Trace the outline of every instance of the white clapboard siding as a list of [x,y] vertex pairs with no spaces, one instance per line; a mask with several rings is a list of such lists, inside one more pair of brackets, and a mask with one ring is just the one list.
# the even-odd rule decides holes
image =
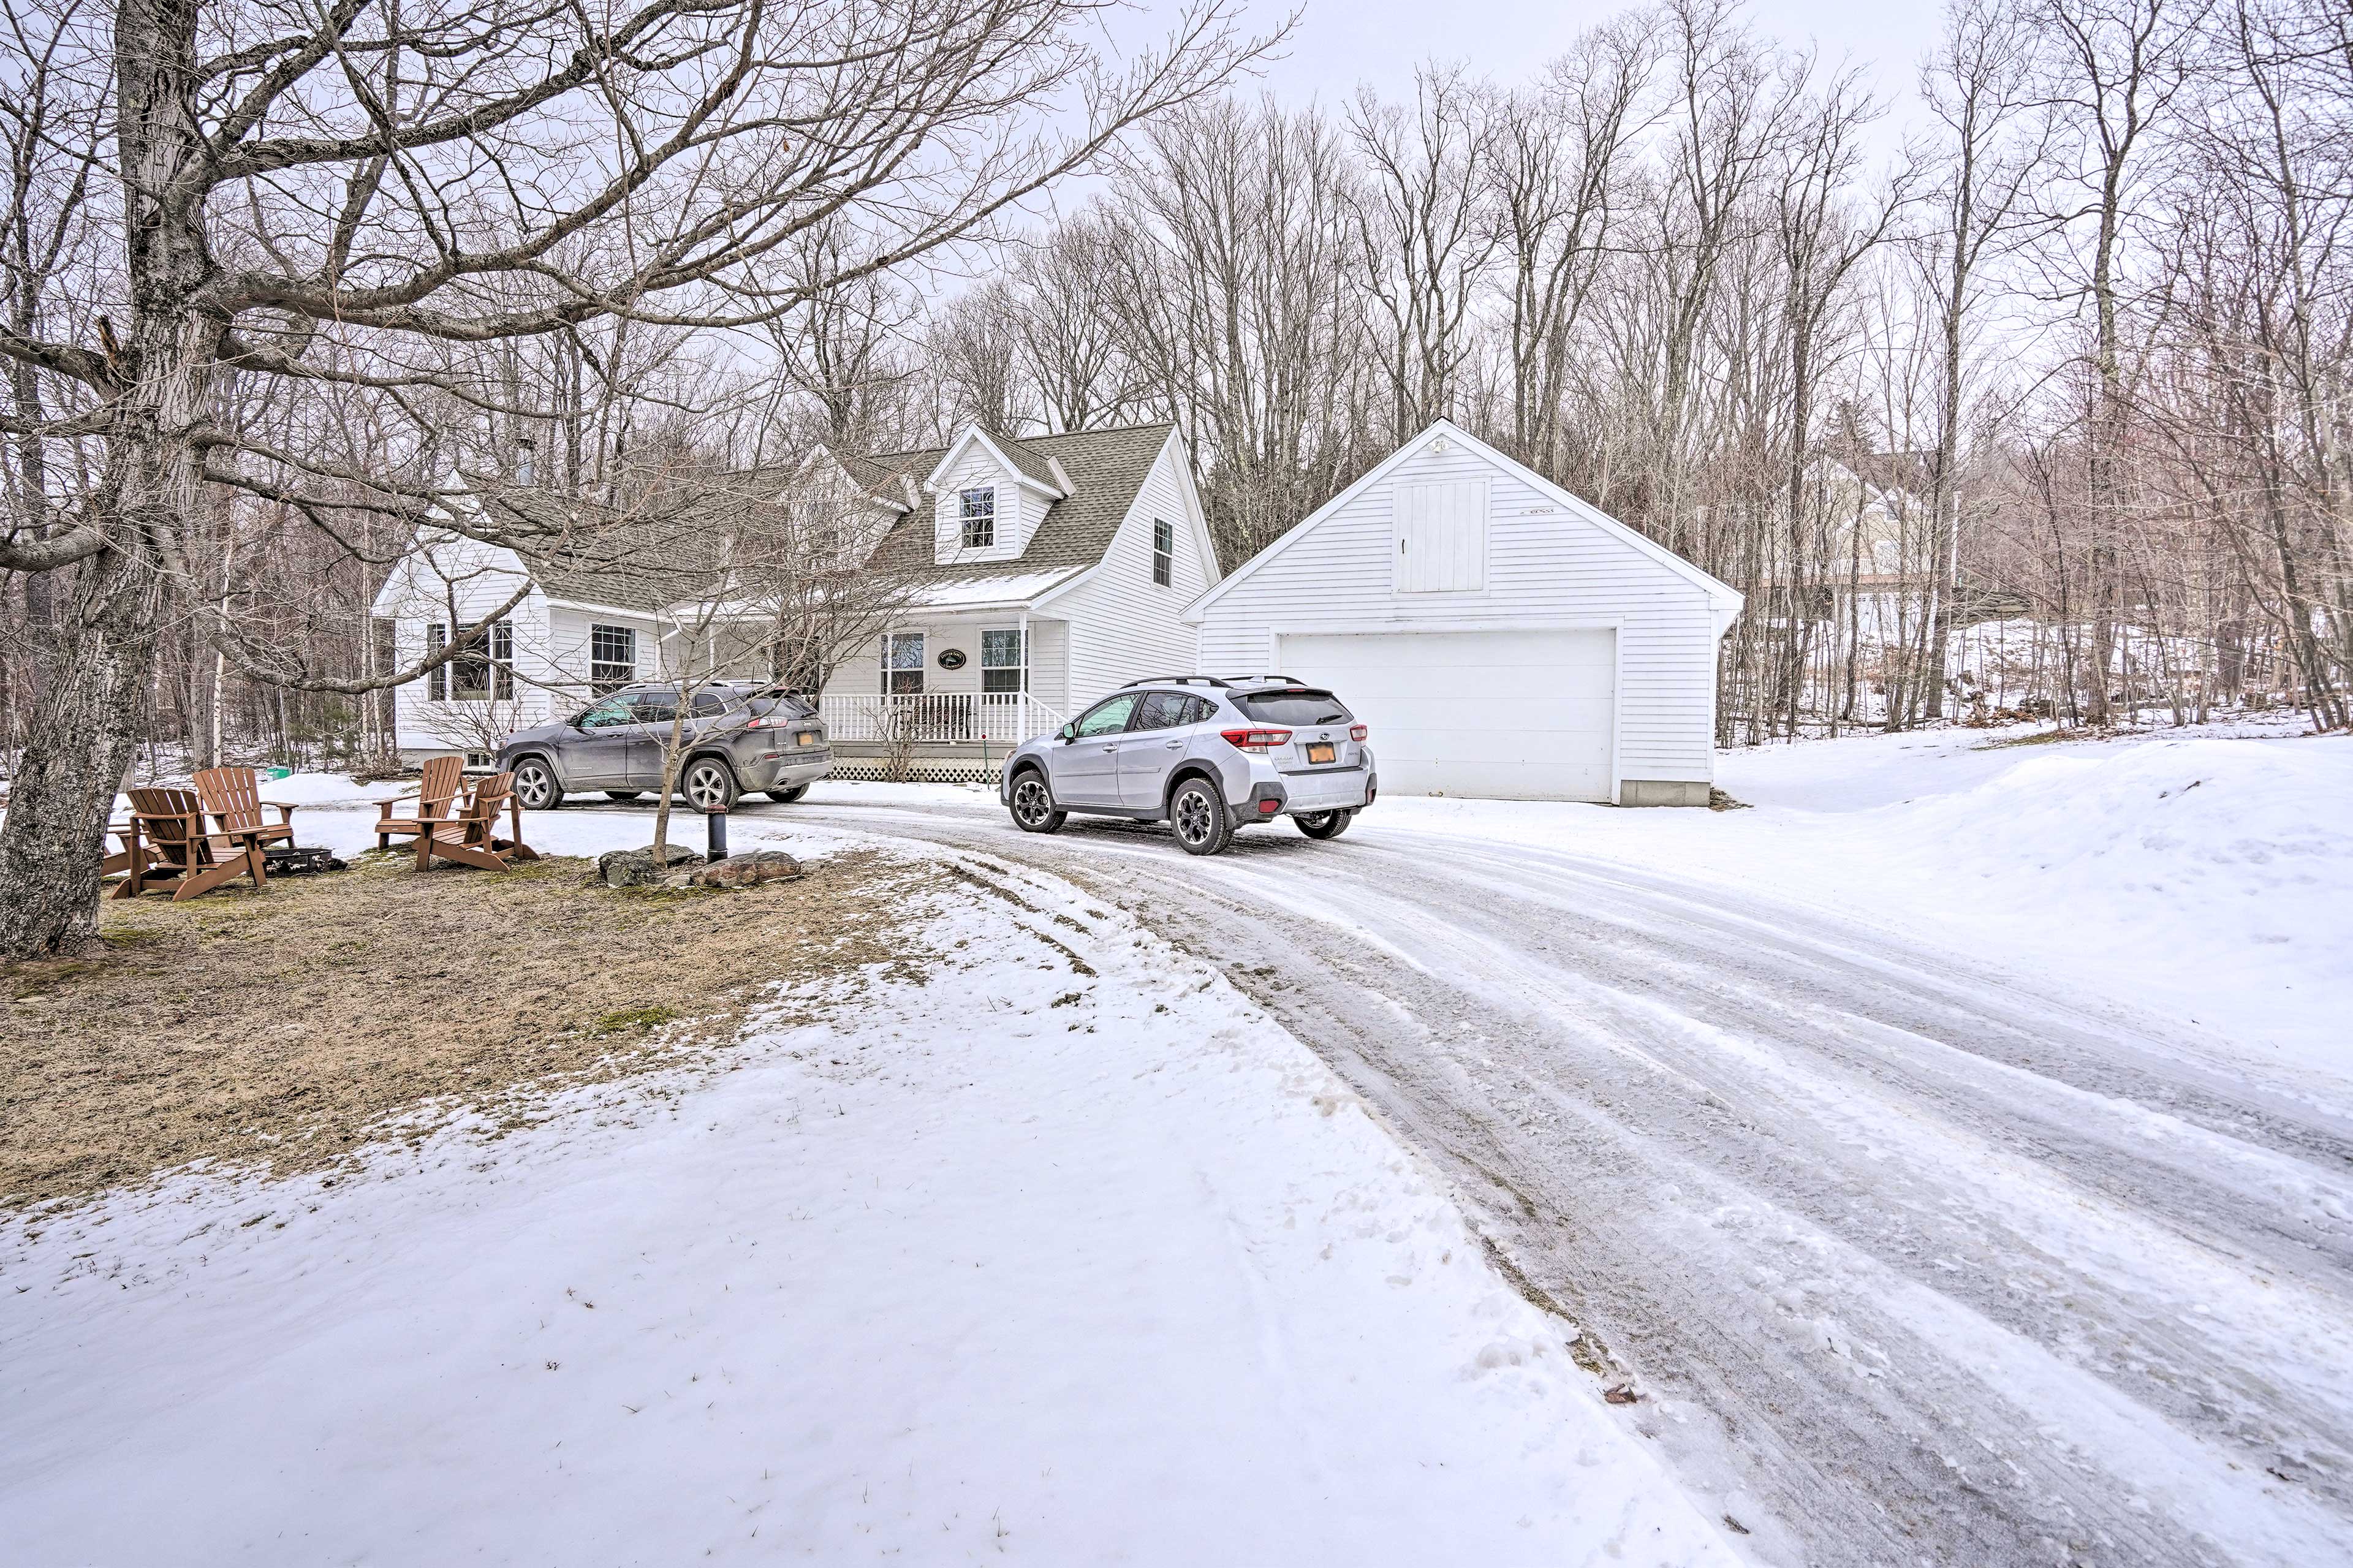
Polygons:
[[[1200,547],[1202,534],[1190,486],[1177,466],[1186,460],[1182,444],[1172,438],[1162,449],[1102,562],[1071,589],[1050,598],[1050,613],[1069,622],[1069,710],[1072,713],[1126,682],[1150,676],[1189,672],[1195,668],[1194,629],[1181,618],[1184,607],[1211,585],[1214,569]],[[1164,586],[1152,581],[1155,519],[1168,521],[1174,532],[1171,584]]]
[[[1277,632],[1455,626],[1612,626],[1618,629],[1618,774],[1622,779],[1705,783],[1712,779],[1716,640],[1730,614],[1725,599],[1543,489],[1519,466],[1458,437],[1444,445],[1421,437],[1388,473],[1239,569],[1219,595],[1192,611],[1198,623],[1198,668],[1206,672],[1258,672],[1277,668]],[[1485,489],[1484,562],[1476,586],[1402,592],[1395,566],[1398,493],[1460,495],[1471,486]],[[1449,566],[1444,580],[1461,582],[1467,568]]]

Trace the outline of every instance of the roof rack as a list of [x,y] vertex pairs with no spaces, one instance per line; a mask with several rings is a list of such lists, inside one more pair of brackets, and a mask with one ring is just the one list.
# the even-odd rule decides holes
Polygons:
[[1225,678],[1197,674],[1193,675],[1170,675],[1142,678],[1124,683],[1124,689],[1129,687],[1174,684],[1198,684],[1225,689],[1245,684],[1270,682],[1279,682],[1290,685],[1303,685],[1307,683],[1283,674],[1253,674]]

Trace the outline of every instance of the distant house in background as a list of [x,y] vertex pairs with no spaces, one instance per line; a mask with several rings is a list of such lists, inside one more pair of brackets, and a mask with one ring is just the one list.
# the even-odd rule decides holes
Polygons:
[[1741,594],[1442,419],[1403,447],[1192,605],[1203,672],[1278,672],[1335,690],[1369,727],[1384,791],[1504,798],[1604,801],[1625,805],[1706,805],[1712,785],[1717,643],[1742,608]]
[[425,530],[377,594],[374,614],[392,624],[395,660],[410,664],[527,587],[480,649],[395,692],[395,729],[403,757],[458,751],[483,762],[509,731],[576,711],[597,693],[689,668],[723,678],[767,679],[776,666],[765,633],[775,608],[748,599],[720,618],[741,629],[722,652],[681,639],[713,621],[711,584],[724,572],[731,506],[823,493],[845,572],[889,585],[891,614],[862,646],[841,649],[818,697],[841,777],[877,776],[902,765],[920,777],[975,780],[992,775],[1010,745],[1059,727],[1071,710],[1133,678],[1190,669],[1196,641],[1181,610],[1219,575],[1184,440],[1164,424],[1017,440],[972,427],[945,448],[870,458],[818,451],[793,471],[733,476],[730,500],[633,518],[585,500],[529,489],[457,500],[498,532],[529,531],[539,542],[493,547],[450,530]]

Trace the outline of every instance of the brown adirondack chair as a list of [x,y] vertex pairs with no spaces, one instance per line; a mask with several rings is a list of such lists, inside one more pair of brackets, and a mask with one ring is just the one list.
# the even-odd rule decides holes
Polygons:
[[121,847],[117,852],[107,855],[102,861],[100,875],[102,879],[128,873],[135,867],[144,867],[152,859],[142,841],[139,821],[135,816],[124,821],[110,822],[107,832],[115,836]]
[[125,900],[168,886],[175,901],[197,897],[240,875],[250,877],[257,889],[267,888],[266,868],[259,841],[207,830],[204,803],[195,791],[146,786],[129,791],[132,807],[126,873],[112,896]]
[[[419,789],[415,793],[379,801],[379,820],[375,827],[378,850],[388,849],[395,836],[413,838],[417,842],[417,868],[423,869],[427,863],[425,844],[434,828],[451,820],[454,805],[463,789],[463,758],[449,754],[427,759],[422,767]],[[413,812],[396,816],[396,808],[409,801],[417,804]]]
[[[275,842],[291,843],[295,833],[290,822],[294,806],[259,800],[257,771],[248,767],[220,767],[195,772],[194,781],[205,812],[215,819],[220,833],[259,850]],[[278,811],[279,822],[268,825],[262,818],[265,807]]]
[[[467,803],[449,819],[418,837],[418,869],[426,869],[434,858],[493,870],[509,870],[517,860],[539,860],[540,856],[521,840],[520,808],[512,793],[512,773],[500,773],[479,781]],[[510,814],[512,837],[499,837],[496,832],[501,810]]]

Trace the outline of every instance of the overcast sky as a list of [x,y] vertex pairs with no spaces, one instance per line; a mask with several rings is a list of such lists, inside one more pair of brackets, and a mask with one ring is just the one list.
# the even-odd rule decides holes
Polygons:
[[[1467,61],[1475,70],[1506,83],[1525,79],[1583,29],[1627,7],[1597,0],[1298,0],[1305,12],[1284,58],[1270,67],[1265,83],[1285,100],[1338,102],[1366,80],[1388,98],[1409,93],[1416,63],[1431,58]],[[1913,108],[1917,61],[1939,29],[1942,0],[1751,0],[1747,12],[1758,30],[1794,45],[1812,38],[1828,61],[1845,56],[1870,67],[1876,90],[1895,103],[1890,123],[1908,119]],[[1277,16],[1289,7],[1285,0],[1253,0],[1258,16]]]

